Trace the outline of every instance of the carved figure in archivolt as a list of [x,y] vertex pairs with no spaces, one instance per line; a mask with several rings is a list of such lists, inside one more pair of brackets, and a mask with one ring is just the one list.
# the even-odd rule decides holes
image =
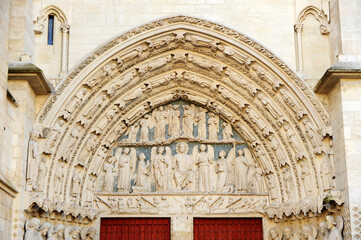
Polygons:
[[272,166],[270,161],[262,147],[258,146],[255,149],[256,156],[257,156],[260,161],[261,166],[263,167],[263,171],[267,174],[271,172],[272,172]]
[[168,115],[163,106],[160,106],[160,107],[152,112],[152,123],[150,128],[155,128],[154,131],[154,140],[157,141],[165,140],[165,127],[166,129]]
[[310,196],[312,195],[313,183],[312,179],[311,172],[308,165],[307,160],[303,160],[298,163],[300,163],[301,173],[301,177],[304,185],[306,196]]
[[51,131],[48,137],[46,142],[45,147],[44,153],[51,154],[52,152],[52,150],[55,146],[56,141],[58,140],[60,135],[61,129],[65,121],[60,119],[51,129]]
[[328,190],[332,189],[333,185],[333,172],[330,164],[328,159],[325,156],[321,165],[321,174],[322,184],[324,191],[328,191]]
[[[113,144],[116,140],[126,128],[126,125],[122,122],[117,125],[116,125],[115,129],[113,129],[105,140],[105,145],[108,147]],[[149,132],[148,133],[149,135]]]
[[79,170],[76,170],[74,173],[72,180],[72,186],[71,193],[72,197],[77,197],[77,195],[78,195],[80,191],[81,181],[82,180],[81,173]]
[[50,223],[46,222],[42,223],[38,229],[37,239],[48,239],[48,232],[50,229],[52,225]]
[[102,146],[93,159],[90,164],[89,171],[91,173],[94,175],[98,175],[98,171],[101,165],[107,154],[107,148],[104,146]]
[[88,160],[92,154],[93,150],[97,143],[97,138],[94,134],[90,134],[78,157],[78,164],[84,166],[86,160]]
[[134,70],[127,73],[123,76],[125,77],[119,78],[121,79],[116,80],[109,85],[106,86],[102,89],[111,97],[113,97],[117,91],[127,83],[131,81],[137,76],[137,72]]
[[250,162],[248,161],[251,160],[252,162],[252,158],[248,149],[244,150],[249,153],[246,154],[241,148],[237,152],[238,156],[235,159],[235,182],[236,190],[239,191],[244,192],[248,190],[248,178],[247,180],[248,174],[248,170]]
[[272,149],[273,150],[274,150],[278,161],[281,167],[287,164],[287,158],[285,153],[281,147],[279,142],[276,137],[272,134],[268,137],[270,141],[270,145]]
[[197,137],[201,139],[206,139],[207,135],[207,129],[206,116],[206,112],[208,112],[208,110],[204,108],[200,107],[197,108],[196,118],[196,122],[198,126],[198,135]]
[[139,122],[140,128],[140,142],[145,142],[149,141],[149,126],[150,122],[149,122],[150,117],[147,113],[142,119],[141,118]]
[[192,103],[191,105],[184,105],[183,108],[184,109],[182,122],[183,132],[183,136],[189,137],[193,137],[193,131],[195,116],[195,107]]
[[211,112],[209,113],[208,126],[209,140],[213,141],[218,139],[219,127],[219,117],[215,114]]
[[141,56],[141,54],[148,48],[145,46],[139,46],[137,47],[121,56],[120,55],[117,59],[118,66],[121,68],[123,67],[124,63],[126,63],[132,60]]
[[212,177],[211,174],[211,165],[214,172],[213,162],[214,164],[214,150],[212,146],[210,145],[207,146],[203,144],[199,147],[200,152],[198,152],[198,146],[193,147],[193,151],[195,154],[195,164],[198,165],[198,187],[200,192],[209,192],[211,189],[211,182],[216,180],[213,175]]
[[100,110],[104,104],[106,99],[107,99],[106,95],[104,95],[102,94],[95,99],[94,104],[89,105],[82,114],[83,117],[81,118],[80,123],[85,126],[86,126],[93,117],[99,108]]
[[139,155],[138,168],[136,183],[136,187],[138,188],[138,192],[139,190],[147,192],[150,190],[149,180],[150,174],[150,161],[146,161],[146,157],[144,153],[140,153]]
[[64,119],[69,120],[71,115],[75,109],[77,107],[78,107],[83,100],[86,94],[87,94],[87,90],[86,88],[82,88],[75,94],[69,103],[64,109],[63,114]]
[[38,141],[40,134],[41,133],[37,130],[33,130],[31,133],[28,148],[28,154],[27,175],[27,181],[31,184],[34,189],[36,189],[36,184],[38,173],[38,168],[40,160],[40,155],[38,147]]
[[165,66],[170,62],[172,61],[172,57],[171,55],[167,55],[156,59],[153,59],[147,63],[143,64],[144,65],[139,66],[138,70],[139,74],[141,77],[145,75],[149,72],[156,70]]
[[[262,193],[266,192],[264,186],[263,180],[262,178],[263,174],[262,170],[259,165],[258,162],[252,160],[252,157],[249,151],[248,150],[249,153],[244,155],[248,155],[250,156],[248,160],[250,164],[249,165],[247,176],[248,182],[248,190],[252,192]],[[247,153],[246,149],[244,149],[245,153]]]
[[223,69],[223,67],[218,63],[212,60],[209,60],[205,58],[188,53],[188,61],[199,67],[204,68],[204,69],[214,71],[216,74],[221,75],[222,75]]
[[267,126],[266,122],[253,110],[249,107],[246,108],[246,114],[247,112],[252,123],[256,124],[256,125],[262,132],[264,136],[268,136],[270,133],[271,132]]
[[328,216],[326,216],[326,221],[327,227],[329,231],[327,240],[343,240],[343,238],[341,233],[343,229],[343,219],[341,216],[337,216],[336,219],[332,216],[330,215]]
[[286,129],[286,134],[288,141],[295,152],[296,154],[296,158],[299,159],[303,159],[301,158],[305,155],[304,154],[302,150],[301,143],[298,139],[295,133],[288,124],[285,124],[284,127],[285,131]]
[[224,122],[225,123],[221,123],[223,124],[221,125],[223,129],[222,130],[223,141],[224,140],[232,140],[233,133],[231,124]]
[[131,182],[131,173],[133,173],[133,175],[135,171],[136,157],[136,150],[133,148],[124,148],[124,150],[123,150],[119,148],[116,153],[116,157],[118,162],[119,174],[118,182],[117,186],[118,192],[130,192]]
[[169,117],[168,131],[168,135],[172,137],[176,137],[180,136],[181,132],[180,119],[180,110],[179,112],[180,105],[169,105],[168,113]]
[[193,45],[199,47],[205,47],[210,48],[215,51],[217,48],[217,44],[218,44],[215,40],[211,39],[209,39],[201,37],[188,34],[187,33],[185,40],[190,42]]
[[45,181],[47,170],[46,162],[46,158],[44,157],[42,157],[38,167],[38,173],[36,187],[37,187],[37,191],[41,192],[44,191],[45,187]]
[[283,168],[282,170],[283,174],[283,178],[285,189],[285,201],[295,198],[295,190],[293,182],[293,179],[290,167],[287,163]]
[[302,233],[303,237],[307,240],[316,240],[317,234],[318,233],[317,228],[314,224],[309,224],[302,227]]
[[65,162],[62,162],[62,161],[58,163],[58,166],[55,173],[54,178],[54,191],[55,197],[61,195],[62,191],[61,190],[63,184],[65,173],[65,168],[64,170],[65,164]]
[[276,80],[274,80],[272,76],[263,69],[262,67],[258,66],[254,66],[253,69],[255,71],[259,78],[266,82],[270,85],[271,85],[273,90],[276,91],[280,86],[280,82]]
[[[310,141],[312,145],[314,148],[318,148],[322,147],[322,143],[318,135],[317,135],[313,125],[309,120],[305,119],[302,120],[302,121],[305,126],[305,129],[306,135]],[[316,149],[316,152],[320,153],[320,150],[318,149]]]
[[293,110],[297,117],[297,119],[301,119],[305,113],[303,108],[302,107],[298,102],[298,101],[294,99],[294,98],[289,92],[289,91],[283,88],[281,90],[280,88],[280,93],[284,102]]
[[218,46],[217,46],[219,50],[223,52],[224,54],[238,62],[240,64],[244,66],[247,71],[254,60],[251,59],[246,56],[242,55],[241,53],[237,51],[233,48],[229,46],[219,44]]
[[76,145],[75,143],[76,143],[81,133],[81,126],[76,126],[71,132],[70,137],[69,135],[67,141],[65,141],[65,145],[63,148],[62,154],[61,157],[62,157],[64,161],[68,161],[70,158],[71,154],[74,149]]
[[119,112],[119,110],[117,106],[113,106],[106,114],[105,117],[102,117],[99,122],[98,122],[96,126],[95,131],[96,134],[100,134],[104,129],[109,122],[114,118],[115,114]]
[[35,240],[39,239],[38,236],[38,231],[37,231],[40,225],[40,220],[36,218],[32,218],[32,219],[26,221],[25,227],[25,231],[24,240]]
[[270,229],[268,233],[268,239],[271,240],[281,240],[283,235],[281,230],[279,229],[280,228],[274,227]]
[[267,175],[268,185],[268,190],[269,196],[272,201],[277,199],[277,193],[276,182],[275,182],[276,180],[274,174],[269,174]]
[[282,115],[281,111],[276,109],[275,106],[269,98],[267,98],[265,94],[261,93],[260,92],[257,96],[260,101],[264,106],[265,108],[277,122],[280,126],[283,123],[284,119],[283,115]]
[[164,155],[164,147],[158,147],[160,148],[153,147],[151,151],[151,158],[153,165],[153,169],[157,191],[165,191],[169,190],[169,183],[170,177],[168,173],[168,168],[170,167],[172,154],[170,147],[166,147],[166,152]]
[[174,173],[174,177],[176,184],[177,189],[180,190],[194,190],[195,178],[195,173],[192,171],[194,170],[192,156],[188,154],[189,147],[187,143],[183,142],[181,142],[176,145],[176,154],[174,157],[174,167],[175,171]]
[[104,180],[103,190],[106,192],[113,192],[114,174],[115,170],[114,163],[115,163],[117,159],[115,157],[111,156],[112,157],[108,157],[108,158],[104,164],[103,168],[105,173]]
[[89,177],[85,191],[84,198],[85,206],[90,207],[92,207],[94,198],[94,190],[95,182],[96,178],[94,177]]

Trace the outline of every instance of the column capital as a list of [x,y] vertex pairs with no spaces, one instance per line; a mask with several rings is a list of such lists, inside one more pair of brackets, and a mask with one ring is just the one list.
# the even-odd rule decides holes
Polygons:
[[294,30],[298,33],[302,32],[303,26],[303,24],[295,24],[294,26]]

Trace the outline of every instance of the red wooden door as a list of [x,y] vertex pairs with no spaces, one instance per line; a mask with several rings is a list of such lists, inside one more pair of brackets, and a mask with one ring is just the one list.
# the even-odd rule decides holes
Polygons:
[[102,218],[101,221],[100,236],[100,240],[163,240],[170,240],[170,218]]
[[258,240],[263,240],[262,222],[262,218],[194,218],[194,240]]

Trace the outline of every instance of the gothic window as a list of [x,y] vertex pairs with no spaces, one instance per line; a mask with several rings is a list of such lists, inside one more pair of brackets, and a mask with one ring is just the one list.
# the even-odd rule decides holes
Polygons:
[[53,45],[54,33],[54,15],[49,15],[48,20],[48,37],[47,44],[49,45]]

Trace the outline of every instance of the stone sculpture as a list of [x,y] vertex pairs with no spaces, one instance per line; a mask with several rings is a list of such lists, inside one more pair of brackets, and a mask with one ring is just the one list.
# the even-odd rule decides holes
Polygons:
[[225,122],[221,125],[223,129],[222,133],[223,139],[224,140],[231,140],[233,135],[233,133],[231,124]]
[[63,148],[62,155],[61,155],[63,160],[66,161],[67,161],[70,159],[72,151],[73,151],[76,146],[76,143],[80,136],[81,132],[81,126],[77,126],[72,130],[70,135],[65,143],[65,145]]
[[108,157],[107,161],[104,164],[103,168],[105,172],[103,190],[106,192],[113,192],[114,173],[115,171],[114,163],[116,162],[116,158],[114,157]]
[[144,153],[140,153],[139,155],[138,168],[136,184],[137,188],[138,186],[138,191],[140,190],[146,192],[148,192],[150,188],[149,180],[150,174],[150,162],[148,161],[146,161],[146,157]]
[[279,142],[275,136],[273,135],[271,135],[268,137],[270,141],[270,145],[272,149],[273,150],[274,150],[278,160],[281,167],[287,164],[287,158],[285,153],[281,147]]
[[161,191],[165,191],[169,190],[169,181],[170,179],[168,175],[168,169],[170,165],[171,157],[171,149],[168,147],[166,147],[166,152],[164,156],[163,152],[164,154],[164,148],[162,147],[158,147],[160,148],[153,147],[151,151],[151,158],[153,165],[153,169],[156,185],[156,189]]
[[295,192],[294,189],[294,185],[292,181],[292,174],[290,168],[291,167],[287,164],[283,167],[282,172],[283,170],[283,178],[285,189],[285,201],[292,199],[296,196],[294,196]]
[[291,109],[296,115],[299,120],[302,118],[305,113],[303,108],[302,107],[298,102],[298,101],[294,99],[294,98],[289,92],[289,91],[283,88],[279,91],[284,101]]
[[184,111],[183,114],[183,119],[182,123],[183,129],[183,136],[189,137],[193,137],[193,127],[195,115],[195,106],[193,105],[187,105],[183,106]]
[[67,226],[66,228],[65,226],[64,234],[65,240],[78,240],[80,236],[79,233],[80,235],[81,228],[77,226],[75,227],[71,226]]
[[79,195],[80,190],[82,177],[81,176],[81,172],[78,170],[76,170],[73,176],[72,181],[72,186],[71,193],[72,197],[77,197],[78,193]]
[[42,223],[38,229],[38,239],[48,239],[48,231],[50,230],[51,226],[51,224],[47,222],[43,222],[45,223]]
[[25,227],[25,231],[24,240],[37,240],[38,238],[38,231],[37,231],[40,225],[40,220],[36,218],[31,218],[31,219],[26,221]]
[[331,167],[329,163],[329,160],[325,157],[321,165],[321,177],[323,188],[324,191],[328,191],[328,190],[332,189],[333,185],[333,176],[332,172],[333,172]]
[[59,138],[61,131],[61,129],[64,124],[64,120],[62,120],[60,119],[51,129],[51,130],[46,142],[45,147],[44,153],[49,154],[53,153],[52,152],[52,150],[55,146],[55,144]]
[[37,130],[33,130],[31,133],[30,139],[28,147],[27,177],[26,176],[27,182],[31,184],[33,189],[36,189],[36,185],[38,173],[38,168],[40,161],[40,155],[38,147],[38,139],[41,133]]
[[316,240],[317,234],[318,233],[317,228],[314,224],[309,224],[307,225],[302,227],[302,233],[305,239],[308,240]]
[[100,167],[107,154],[107,148],[104,146],[103,145],[97,153],[93,160],[91,161],[89,169],[90,169],[90,173],[97,175],[98,174],[98,170]]
[[289,142],[291,147],[292,147],[296,154],[296,158],[300,160],[301,159],[303,158],[304,154],[302,150],[302,145],[298,139],[295,133],[288,124],[285,124],[284,127],[285,131],[286,129],[286,134],[288,141]]
[[209,113],[208,126],[208,136],[209,140],[214,141],[218,140],[219,124],[219,117],[215,114],[211,112]]
[[83,89],[78,90],[78,92],[73,96],[72,101],[70,101],[68,105],[64,108],[63,115],[63,116],[65,120],[69,120],[71,115],[72,115],[73,111],[78,107],[83,100],[88,91],[86,88],[81,88]]
[[149,123],[150,125],[149,119],[150,117],[147,113],[142,119],[141,118],[139,122],[140,128],[140,142],[145,142],[149,141]]
[[343,227],[343,220],[341,216],[337,216],[335,220],[333,216],[329,215],[325,217],[327,218],[326,219],[327,228],[329,231],[327,240],[343,240],[342,234],[341,234]]
[[271,240],[281,240],[283,235],[281,230],[279,229],[280,228],[274,227],[270,229],[268,233],[268,239]]
[[217,179],[217,191],[220,192],[224,192],[226,191],[225,188],[228,171],[227,161],[226,156],[226,152],[223,150],[222,149],[219,153],[219,158],[216,163],[216,170],[218,178]]
[[168,111],[169,115],[168,134],[168,135],[172,137],[176,137],[180,136],[181,132],[180,115],[180,110],[179,112],[180,105],[170,105],[170,107]]
[[155,127],[154,132],[154,140],[157,141],[165,140],[165,129],[167,122],[168,115],[163,106],[160,106],[159,108],[153,111],[152,116],[152,121],[151,128]]
[[[128,149],[130,148],[125,148],[122,153],[123,154],[116,154],[117,162],[118,160],[119,175],[118,182],[117,186],[118,192],[130,192],[131,186],[130,187],[131,172],[134,173],[135,169],[136,157],[136,153],[134,148]],[[118,149],[117,152],[122,150]]]
[[91,208],[93,206],[94,194],[95,179],[96,180],[94,177],[90,177],[89,176],[88,181],[85,191],[84,198],[84,202],[86,207],[90,207]]
[[283,236],[282,240],[296,240],[294,234],[293,229],[290,227],[288,226],[284,228],[283,232]]
[[55,197],[54,195],[54,200],[58,198],[56,197],[62,194],[62,187],[64,179],[65,173],[65,168],[64,170],[65,164],[64,162],[59,162],[58,165],[54,178],[54,184],[55,182],[54,191]]
[[204,108],[200,107],[198,107],[196,116],[196,120],[198,127],[198,135],[197,137],[201,139],[206,139],[207,135],[207,130],[206,117],[206,113],[208,110]]
[[41,192],[44,191],[45,187],[45,180],[47,172],[46,159],[45,157],[41,157],[41,162],[39,163],[38,170],[37,182],[36,183],[37,191]]
[[58,224],[55,226],[51,226],[51,227],[48,233],[48,240],[63,240],[64,238],[64,228],[65,228],[63,224]]
[[181,142],[176,145],[176,154],[174,157],[174,177],[177,189],[180,190],[188,190],[192,189],[193,191],[195,180],[195,176],[193,170],[193,166],[192,157],[188,153],[189,148],[188,144],[184,142]]
[[195,164],[198,165],[198,188],[200,192],[209,192],[211,189],[211,181],[215,181],[214,177],[211,180],[211,164],[213,167],[214,159],[214,150],[212,146],[210,145],[207,146],[203,144],[199,147],[200,152],[199,153],[197,149],[193,149],[193,150],[196,154],[195,160]]
[[248,174],[249,162],[245,155],[244,151],[241,149],[237,150],[238,156],[235,160],[235,180],[236,190],[239,191],[244,192],[248,190],[248,178],[247,180]]
[[301,162],[300,160],[301,173],[301,177],[305,188],[306,194],[306,196],[311,196],[312,194],[313,184],[312,179],[311,172],[307,163],[306,160],[302,160]]

